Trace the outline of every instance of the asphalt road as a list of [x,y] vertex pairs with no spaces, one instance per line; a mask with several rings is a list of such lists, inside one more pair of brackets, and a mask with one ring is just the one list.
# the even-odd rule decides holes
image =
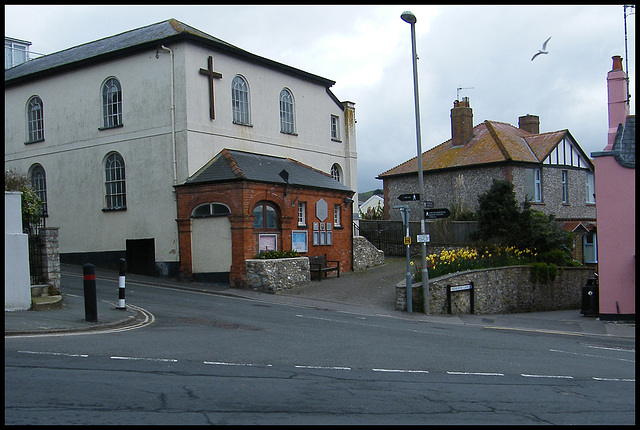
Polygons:
[[[80,334],[5,338],[5,424],[635,424],[635,339],[494,329],[481,326],[436,323],[344,310],[323,309],[298,304],[213,295],[201,292],[169,289],[128,282],[126,300],[153,315],[152,323],[129,330],[118,329]],[[82,278],[63,276],[66,292],[81,294]],[[116,280],[97,284],[99,298],[118,290]]]

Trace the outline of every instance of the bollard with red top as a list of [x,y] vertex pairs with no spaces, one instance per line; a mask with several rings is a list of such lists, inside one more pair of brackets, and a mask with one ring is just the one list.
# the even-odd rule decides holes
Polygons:
[[95,269],[95,265],[88,263],[83,266],[84,295],[85,307],[85,320],[89,322],[97,322],[97,299],[96,292]]
[[125,283],[126,261],[124,258],[120,258],[119,275],[119,296],[118,305],[115,309],[126,309],[125,298]]

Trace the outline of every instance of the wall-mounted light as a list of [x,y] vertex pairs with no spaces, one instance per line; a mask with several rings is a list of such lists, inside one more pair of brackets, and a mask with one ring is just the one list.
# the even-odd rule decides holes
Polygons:
[[285,170],[287,169],[283,169],[279,174],[279,176],[285,181],[284,196],[282,197],[285,197],[288,184],[289,184],[289,175],[288,171]]
[[345,197],[344,201],[345,205],[345,211],[349,209],[349,205],[353,203],[354,201],[354,200],[348,197]]

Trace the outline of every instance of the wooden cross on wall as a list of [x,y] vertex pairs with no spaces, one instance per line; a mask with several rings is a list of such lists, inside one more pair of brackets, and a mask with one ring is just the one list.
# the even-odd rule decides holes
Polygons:
[[214,72],[213,67],[213,60],[212,56],[208,56],[208,69],[200,68],[199,73],[207,76],[209,85],[210,110],[210,117],[212,120],[215,119],[214,104],[214,85],[213,78],[222,79],[222,73]]

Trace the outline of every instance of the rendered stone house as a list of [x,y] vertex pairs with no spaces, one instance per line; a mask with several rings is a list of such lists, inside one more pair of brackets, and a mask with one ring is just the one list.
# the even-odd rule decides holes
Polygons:
[[[279,228],[292,224],[288,218],[297,219],[298,203],[306,203],[309,243],[307,255],[327,254],[331,260],[347,254],[342,234],[351,234],[351,219],[357,219],[357,208],[346,199],[357,192],[357,171],[354,103],[338,100],[329,88],[336,82],[250,53],[176,20],[171,19],[23,62],[5,70],[5,168],[28,174],[46,205],[46,225],[59,227],[60,262],[118,268],[119,258],[126,258],[129,272],[158,276],[191,276],[229,280],[231,286],[244,287],[245,276],[239,258],[246,258],[249,250],[259,249],[259,236],[249,232],[238,235],[234,228],[251,228],[259,207],[275,209]],[[224,150],[249,153],[264,159],[284,159],[317,172],[324,180],[295,202],[294,171],[287,169],[291,175],[286,198],[282,198],[286,181],[283,177],[238,177],[204,197],[193,195],[195,174],[213,163]],[[321,199],[329,206],[341,203],[340,214],[345,230],[333,230],[333,245],[312,245],[315,207]],[[219,215],[221,210],[229,222],[206,247],[188,238],[197,235],[203,217]],[[247,195],[246,186],[253,181],[262,185],[262,196],[258,201]],[[286,226],[275,243],[279,250],[291,249]],[[332,206],[323,224],[334,223]],[[349,271],[350,262],[345,261],[344,268]],[[181,200],[188,193],[191,201]]]
[[[532,208],[547,214],[554,214],[556,219],[563,224],[576,222],[582,225],[581,229],[575,230],[575,225],[567,224],[567,228],[583,233],[583,239],[591,231],[596,219],[594,168],[592,163],[568,130],[541,133],[539,116],[532,115],[520,116],[517,127],[507,123],[487,120],[473,127],[473,114],[468,98],[455,102],[451,112],[452,138],[422,154],[425,200],[431,201],[436,208],[477,211],[478,207],[478,197],[491,187],[493,179],[513,182],[517,201],[522,202],[527,198],[532,204]],[[398,195],[418,193],[417,156],[380,174],[377,178],[383,180],[385,219],[400,220],[400,211],[391,208],[400,204],[408,204],[411,210],[411,219],[417,222],[423,214],[419,202],[399,202]],[[576,246],[588,246],[587,253],[592,256],[590,244],[585,242]]]
[[592,153],[597,174],[596,185],[598,204],[597,212],[598,238],[599,310],[600,318],[611,320],[635,320],[635,220],[635,130],[635,115],[629,115],[629,95],[627,91],[627,75],[622,68],[622,57],[614,55],[612,70],[607,73],[609,127],[608,142],[603,151]]

